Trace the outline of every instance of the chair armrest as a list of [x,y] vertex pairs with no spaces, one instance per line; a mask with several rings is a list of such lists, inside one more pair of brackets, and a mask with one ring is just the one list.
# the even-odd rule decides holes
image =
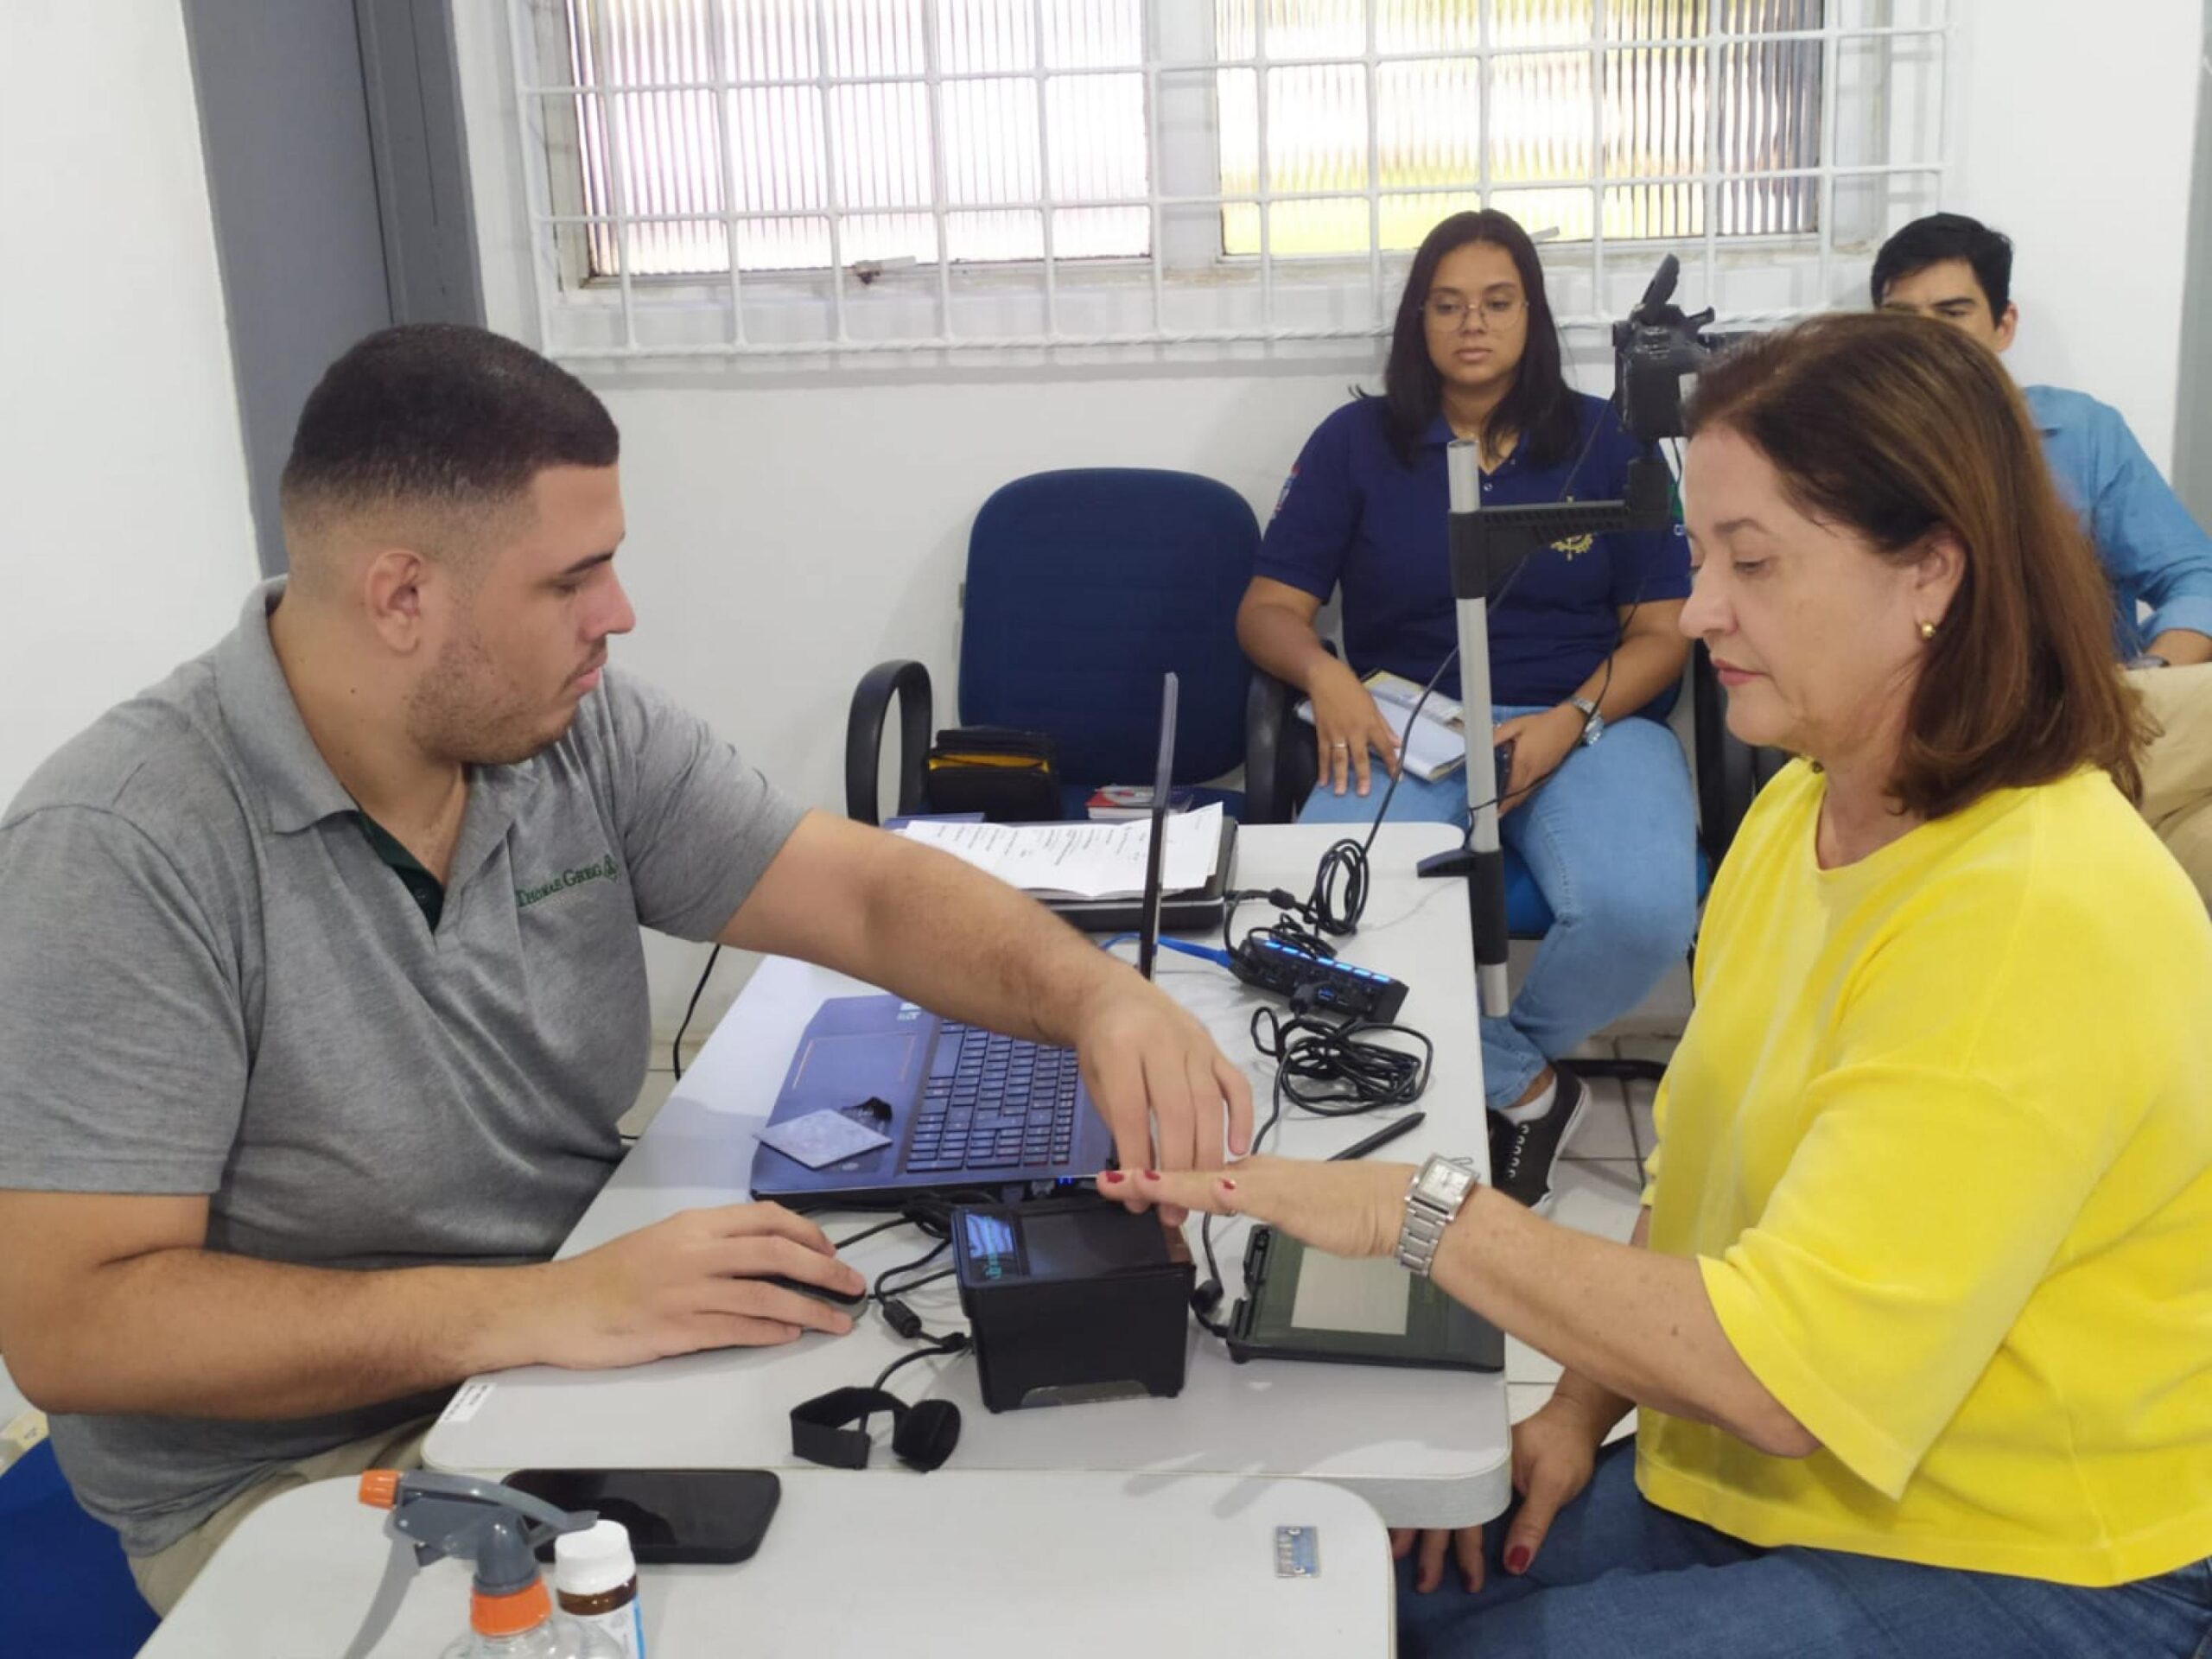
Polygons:
[[898,792],[894,817],[919,810],[923,804],[923,766],[931,741],[934,710],[931,679],[925,664],[914,660],[889,660],[875,665],[858,683],[850,704],[846,743],[845,776],[848,817],[871,825],[880,823],[878,787],[882,738],[887,713],[893,696],[899,699],[901,732],[898,770]]
[[1256,669],[1250,682],[1247,702],[1245,777],[1245,821],[1262,823],[1291,823],[1313,786],[1316,766],[1310,740],[1301,741],[1302,725],[1294,713],[1300,695],[1286,683]]

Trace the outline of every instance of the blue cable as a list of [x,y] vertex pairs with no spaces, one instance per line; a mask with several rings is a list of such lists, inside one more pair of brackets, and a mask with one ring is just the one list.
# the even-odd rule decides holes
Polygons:
[[[1208,961],[1225,969],[1231,965],[1231,957],[1226,950],[1164,937],[1158,941],[1159,948]],[[1125,932],[1103,941],[1100,947],[1109,951],[1116,945],[1136,940],[1140,936],[1133,932]]]

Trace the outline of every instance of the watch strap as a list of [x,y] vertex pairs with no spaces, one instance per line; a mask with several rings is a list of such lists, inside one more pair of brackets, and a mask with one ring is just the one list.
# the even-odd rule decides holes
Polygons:
[[1472,1166],[1465,1161],[1436,1155],[1430,1157],[1410,1181],[1395,1259],[1421,1278],[1429,1275],[1445,1230],[1456,1217],[1479,1182]]

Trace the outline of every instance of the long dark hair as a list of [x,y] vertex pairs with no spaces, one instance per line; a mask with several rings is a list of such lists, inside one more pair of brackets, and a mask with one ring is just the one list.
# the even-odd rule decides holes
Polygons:
[[1965,575],[1927,648],[1890,791],[1903,807],[1931,819],[1960,810],[1993,791],[2050,783],[2085,765],[2101,767],[2131,801],[2140,800],[2140,752],[2152,730],[2137,694],[2124,683],[2111,658],[2109,590],[2086,534],[2056,492],[2023,397],[1991,352],[1946,325],[1918,317],[1880,313],[1828,315],[1750,340],[1706,369],[1686,419],[1690,435],[1719,427],[1737,433],[1765,455],[1801,512],[1862,536],[1879,556],[1901,563],[1917,558],[1929,533],[1947,529],[1965,550]]
[[1528,315],[1524,349],[1510,389],[1486,420],[1482,440],[1491,451],[1505,435],[1515,433],[1529,462],[1540,467],[1554,465],[1570,454],[1580,431],[1578,404],[1564,378],[1560,341],[1535,247],[1520,225],[1505,213],[1487,209],[1454,213],[1433,227],[1416,253],[1400,300],[1385,373],[1383,399],[1389,442],[1402,462],[1412,466],[1419,446],[1442,406],[1442,378],[1430,356],[1424,310],[1438,266],[1445,256],[1463,245],[1481,241],[1503,249],[1512,259],[1526,298]]

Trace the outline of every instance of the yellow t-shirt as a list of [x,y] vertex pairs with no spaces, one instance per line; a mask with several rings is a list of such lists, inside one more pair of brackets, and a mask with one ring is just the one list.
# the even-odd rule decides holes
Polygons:
[[1720,1325],[1747,1366],[1822,1446],[1802,1460],[1764,1456],[1721,1429],[1651,1412],[1640,1418],[1638,1485],[1650,1502],[1760,1546],[1801,1545],[2093,1586],[2136,1580],[2212,1555],[2212,923],[2182,871],[2101,772],[1991,797],[1834,871],[1817,868],[1814,834],[1826,781],[1802,761],[1777,775],[1745,819],[1712,893],[1696,957],[1696,1008],[1660,1095],[1649,1245],[1696,1258]]

